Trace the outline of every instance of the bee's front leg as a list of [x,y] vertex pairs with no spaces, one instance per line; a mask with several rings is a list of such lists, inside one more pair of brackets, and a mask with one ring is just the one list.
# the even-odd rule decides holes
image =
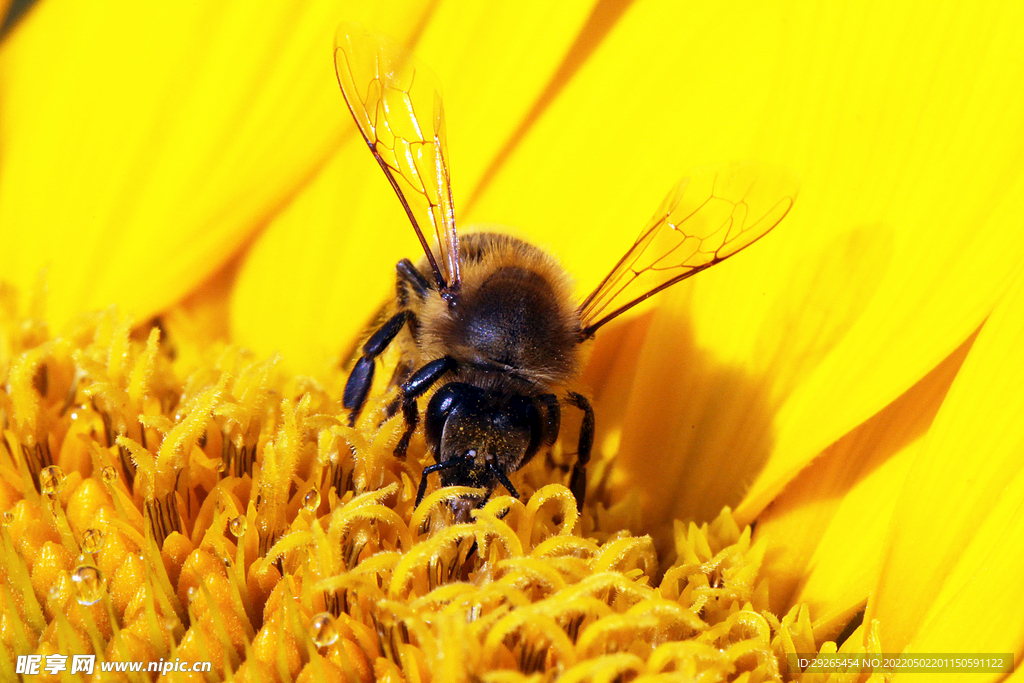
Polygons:
[[451,356],[445,356],[428,363],[413,374],[401,387],[401,400],[406,429],[398,443],[394,452],[397,457],[404,458],[412,435],[418,423],[419,415],[416,399],[422,395],[445,374],[457,368],[457,362]]
[[[389,319],[363,344],[361,356],[353,368],[347,381],[343,397],[343,406],[350,411],[348,424],[353,427],[362,408],[373,381],[376,357],[382,353],[407,323],[415,338],[418,325],[418,320],[410,308],[410,294],[421,301],[425,298],[431,285],[408,259],[403,259],[396,266],[397,279],[396,286],[397,303],[400,311]],[[396,372],[402,370],[400,365]]]
[[381,354],[409,321],[414,318],[411,311],[403,310],[393,316],[371,335],[362,348],[362,355],[353,367],[346,384],[343,396],[343,406],[349,410],[349,425],[354,426],[359,413],[363,406],[373,381],[376,356]]

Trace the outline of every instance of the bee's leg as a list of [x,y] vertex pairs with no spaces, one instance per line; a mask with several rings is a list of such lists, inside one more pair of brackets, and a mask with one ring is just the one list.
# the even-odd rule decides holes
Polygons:
[[[403,309],[410,309],[410,296],[414,296],[422,302],[433,288],[431,284],[419,271],[409,259],[403,259],[396,265],[397,277],[396,290],[399,307]],[[412,372],[413,368],[409,363],[400,362],[395,369],[388,386],[399,386],[407,380]],[[381,426],[396,415],[401,405],[401,396],[390,402],[386,408],[384,417],[381,422]],[[415,316],[411,316],[409,322],[409,328],[415,340],[418,332],[418,321]]]
[[582,410],[584,414],[580,429],[576,463],[573,468],[570,478],[569,487],[577,501],[578,512],[582,510],[586,488],[586,467],[590,458],[594,439],[595,419],[593,410],[588,400],[583,396],[574,392],[569,392],[567,396],[569,403]]
[[428,475],[438,471],[470,463],[472,459],[468,457],[454,457],[447,460],[424,468],[421,476],[421,480],[417,490],[416,507],[420,504],[425,495]]
[[[397,387],[404,383],[411,375],[413,371],[413,364],[403,361],[398,363],[389,382],[389,386]],[[397,412],[397,406],[391,414],[392,418]]]
[[397,457],[404,458],[412,435],[418,423],[419,417],[416,399],[424,393],[438,380],[445,374],[457,367],[457,363],[451,356],[445,356],[428,363],[415,372],[401,387],[402,407],[406,428],[394,452]]
[[[400,386],[411,376],[413,367],[410,363],[400,362],[396,368],[389,383],[389,386]],[[382,426],[396,415],[401,407],[402,401],[401,394],[389,402],[385,408],[383,417],[379,423],[378,428]]]
[[399,306],[408,307],[409,288],[422,301],[432,287],[429,281],[423,276],[409,259],[403,259],[396,265],[397,277],[397,291]]
[[402,403],[402,412],[406,428],[395,448],[394,453],[396,457],[404,459],[407,454],[407,450],[413,433],[419,421],[418,407],[415,398],[404,397]]
[[353,426],[364,403],[374,377],[374,359],[381,354],[409,320],[413,318],[411,311],[404,310],[391,317],[365,342],[362,348],[362,355],[356,363],[347,381],[343,396],[343,406],[349,410],[349,425]]
[[541,431],[540,447],[545,448],[545,457],[547,465],[553,469],[558,469],[564,472],[568,472],[568,467],[553,460],[551,448],[556,442],[560,432],[560,425],[561,405],[557,396],[553,394],[544,394],[537,397],[536,401],[542,408],[543,421],[540,427]]
[[560,404],[557,396],[553,394],[543,394],[536,399],[545,409],[544,415],[543,432],[541,445],[545,447],[550,447],[556,442],[560,429],[560,415],[561,413]]

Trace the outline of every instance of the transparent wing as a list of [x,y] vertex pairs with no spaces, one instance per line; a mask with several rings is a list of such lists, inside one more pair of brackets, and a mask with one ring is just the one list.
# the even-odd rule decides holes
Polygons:
[[[436,77],[401,47],[385,37],[372,34],[359,24],[343,23],[336,29],[335,62],[339,86],[357,126],[399,198],[415,230],[430,263],[440,290],[457,289],[459,284],[458,241],[450,186],[443,106]],[[436,246],[432,249],[424,230],[433,231]]]
[[735,163],[719,167],[700,170],[681,180],[667,197],[629,250],[579,308],[584,337],[588,337],[604,324],[654,294],[728,258],[764,236],[784,218],[792,206],[798,190],[797,177],[787,171],[759,166],[752,163]]

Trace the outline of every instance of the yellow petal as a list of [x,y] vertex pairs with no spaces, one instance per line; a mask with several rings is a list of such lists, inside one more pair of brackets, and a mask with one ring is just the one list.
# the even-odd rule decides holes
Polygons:
[[45,267],[51,292],[49,318],[58,325],[76,312],[117,303],[141,319],[170,304],[219,268],[268,214],[281,203],[337,143],[340,132],[329,46],[338,15],[334,4],[326,1],[165,5],[114,2],[92,7],[70,3],[39,3],[3,44],[0,60],[4,108],[0,128],[0,237],[4,241],[0,264],[6,277],[25,287]]
[[492,223],[501,219],[474,209],[472,199],[490,166],[498,160],[509,145],[514,146],[532,117],[544,113],[545,107],[609,29],[614,28],[622,10],[619,3],[578,0],[555,3],[532,0],[528,2],[484,3],[461,0],[439,4],[415,49],[417,56],[435,71],[441,81],[447,117],[456,210],[464,226],[476,221]]
[[[289,365],[307,371],[338,361],[386,295],[394,291],[394,263],[405,254],[415,254],[419,246],[390,187],[375,165],[362,140],[351,139],[296,199],[265,230],[246,255],[231,296],[231,336],[262,354],[278,349]],[[395,250],[381,247],[381,235],[388,225],[402,226],[392,241]],[[390,207],[383,220],[379,208]],[[375,226],[371,229],[350,229],[354,226]]]
[[[834,348],[781,405],[775,422],[777,433],[773,456],[737,511],[742,519],[751,519],[798,470],[830,443],[896,397],[960,344],[986,316],[1021,259],[1020,217],[1024,212],[1024,185],[1020,160],[1024,145],[1024,93],[1004,86],[1024,77],[1024,63],[1015,57],[1024,32],[1022,8],[1014,4],[982,9],[949,2],[922,15],[911,8],[885,7],[864,17],[859,9],[822,17],[806,53],[793,54],[805,68],[785,71],[791,82],[781,91],[777,122],[788,145],[779,155],[792,157],[807,181],[800,199],[801,219],[816,225],[880,221],[895,228],[892,259],[862,314]],[[780,231],[779,247],[789,237]],[[812,29],[798,24],[798,32]]]
[[757,538],[767,540],[770,548],[766,553],[766,571],[771,577],[771,601],[775,613],[785,613],[793,604],[806,603],[822,638],[834,639],[856,611],[862,608],[877,580],[884,543],[888,535],[894,504],[906,481],[907,472],[938,409],[971,346],[972,338],[895,402],[828,448],[823,455],[788,485],[786,489],[758,519]]
[[1017,666],[1012,674],[1001,679],[1009,683],[1020,683],[1024,678],[1024,668]]
[[[1024,278],[994,311],[979,335],[930,430],[926,446],[913,463],[895,509],[874,602],[866,617],[881,619],[884,651],[897,651],[920,642],[951,642],[941,637],[962,628],[976,629],[979,637],[990,634],[992,647],[1012,646],[1017,653],[1024,642],[1019,597],[1024,579],[1019,570],[1022,555],[1016,541],[1024,497],[1024,425],[1019,418],[1024,411],[1024,356]],[[967,608],[973,613],[969,621],[962,621]],[[967,596],[978,598],[978,602],[964,603]]]
[[675,181],[688,169],[749,157],[764,116],[763,106],[769,95],[785,16],[761,3],[704,5],[661,1],[630,4],[609,32],[514,149],[473,206],[473,219],[518,227],[556,254],[578,279],[581,293],[594,286],[628,247]]
[[[1018,470],[1001,491],[995,505],[960,550],[939,593],[935,596],[920,622],[920,628],[906,648],[911,652],[927,653],[950,652],[977,653],[1013,653],[1019,657],[1024,641],[1024,581],[1020,576],[1022,553],[1016,541],[1024,535],[1024,515],[1021,510],[1024,499],[1024,470]],[[989,674],[979,680],[1002,680],[1003,675]],[[889,624],[882,623],[883,634],[889,630]]]

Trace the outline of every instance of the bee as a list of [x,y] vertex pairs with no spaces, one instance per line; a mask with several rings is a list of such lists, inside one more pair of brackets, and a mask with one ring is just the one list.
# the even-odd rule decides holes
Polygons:
[[[421,419],[418,400],[430,396],[422,422],[435,462],[423,469],[415,503],[424,497],[429,476],[437,472],[442,486],[460,485],[484,489],[488,498],[499,485],[518,499],[519,495],[509,476],[558,439],[563,406],[582,411],[575,462],[567,483],[581,510],[586,493],[586,470],[593,446],[595,427],[594,409],[576,386],[588,343],[600,328],[649,297],[730,257],[764,236],[788,214],[797,192],[793,175],[742,163],[699,172],[679,182],[613,269],[580,304],[574,302],[569,275],[543,250],[511,235],[494,232],[458,234],[449,175],[444,109],[432,73],[387,38],[371,34],[357,24],[342,24],[336,35],[335,62],[340,90],[360,132],[401,203],[425,253],[417,265],[408,259],[398,261],[396,294],[355,356],[342,399],[354,426],[373,381],[377,357],[394,342],[400,344],[400,359],[390,384],[398,393],[388,412],[388,419],[401,410],[406,426],[394,452],[402,458]],[[466,518],[474,502],[463,502],[461,514]]]

